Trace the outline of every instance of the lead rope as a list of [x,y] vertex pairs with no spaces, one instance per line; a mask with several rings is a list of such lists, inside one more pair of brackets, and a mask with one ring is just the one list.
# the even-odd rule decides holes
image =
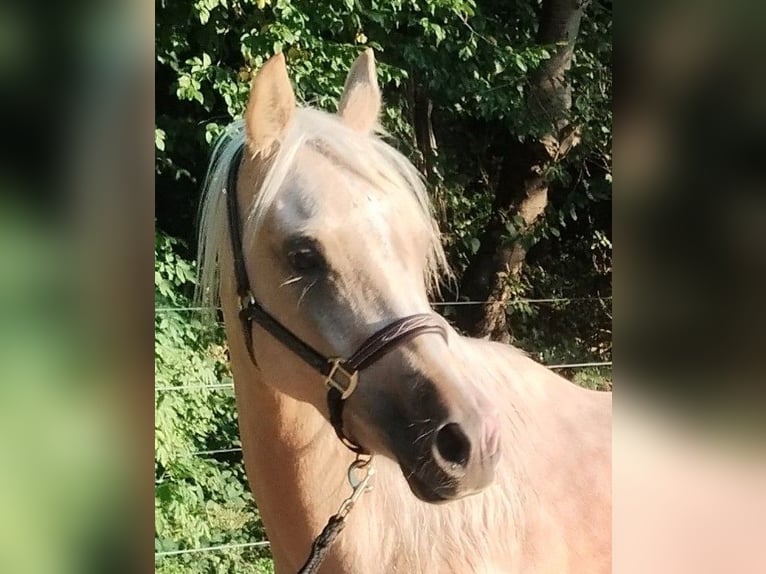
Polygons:
[[352,489],[352,494],[342,502],[337,512],[331,516],[322,531],[313,541],[310,553],[304,565],[299,569],[297,574],[313,574],[317,572],[338,535],[345,526],[347,517],[359,498],[366,492],[371,491],[373,486],[369,484],[375,473],[375,469],[372,463],[373,456],[366,457],[358,453],[356,458],[349,467],[347,474],[349,483]]

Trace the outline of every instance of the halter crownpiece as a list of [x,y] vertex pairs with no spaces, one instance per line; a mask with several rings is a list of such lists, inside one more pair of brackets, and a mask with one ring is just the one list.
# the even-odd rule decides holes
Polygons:
[[370,366],[401,344],[421,334],[428,333],[440,333],[446,340],[447,333],[442,320],[432,313],[416,314],[400,318],[380,329],[363,342],[357,350],[347,359],[325,356],[293,333],[260,305],[251,291],[242,248],[242,234],[236,184],[244,146],[240,145],[234,154],[229,169],[225,191],[227,199],[229,231],[237,290],[240,301],[240,318],[246,345],[251,360],[255,363],[252,335],[252,322],[258,324],[324,377],[330,421],[338,437],[345,446],[357,454],[369,452],[348,438],[343,431],[343,410],[345,402],[357,388],[360,371]]

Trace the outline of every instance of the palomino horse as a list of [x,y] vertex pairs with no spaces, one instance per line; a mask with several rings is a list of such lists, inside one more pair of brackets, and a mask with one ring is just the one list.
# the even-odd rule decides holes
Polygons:
[[[580,389],[510,346],[461,336],[430,310],[428,294],[446,262],[424,187],[411,163],[375,135],[381,102],[371,50],[357,59],[349,74],[337,115],[297,106],[281,54],[268,61],[254,79],[244,121],[234,122],[217,144],[206,185],[200,236],[201,287],[208,298],[221,304],[225,318],[247,474],[270,542],[277,573],[295,572],[305,560],[313,540],[349,492],[345,473],[354,456],[335,435],[323,376],[260,319],[244,325],[238,316],[241,304],[254,305],[324,357],[348,357],[363,343],[381,346],[381,329],[426,317],[426,328],[398,340],[353,376],[356,387],[333,422],[340,435],[376,454],[374,489],[360,498],[321,569],[327,573],[604,573],[611,568],[611,394]],[[232,200],[243,208],[229,225]],[[241,254],[232,237],[241,233]]]

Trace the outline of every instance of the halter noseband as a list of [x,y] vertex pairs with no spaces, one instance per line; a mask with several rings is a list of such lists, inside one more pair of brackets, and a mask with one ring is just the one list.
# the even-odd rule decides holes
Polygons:
[[327,398],[330,421],[339,439],[353,452],[365,454],[369,451],[348,438],[343,431],[343,410],[345,401],[357,388],[359,372],[373,364],[397,346],[421,334],[428,333],[440,333],[446,340],[447,334],[442,322],[432,313],[410,315],[396,320],[373,334],[347,359],[336,357],[327,357],[299,338],[262,307],[252,294],[242,251],[242,234],[236,185],[244,148],[242,144],[234,154],[229,169],[226,188],[229,230],[238,295],[240,299],[240,317],[246,344],[251,360],[255,363],[252,336],[252,322],[258,324],[325,378],[324,384],[328,387]]

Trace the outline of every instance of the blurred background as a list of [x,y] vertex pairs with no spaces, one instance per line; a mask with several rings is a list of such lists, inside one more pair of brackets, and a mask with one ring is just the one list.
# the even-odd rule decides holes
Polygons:
[[766,132],[766,76],[762,64],[766,6],[756,2],[696,2],[672,0],[638,3],[617,9],[615,124],[614,156],[619,195],[614,207],[615,275],[615,353],[616,357],[613,436],[613,531],[615,572],[723,572],[753,573],[766,571],[766,527],[762,519],[766,504],[766,464],[765,447],[766,379],[763,367],[766,309],[766,164],[763,155]]
[[[766,130],[766,80],[762,67],[765,9],[755,2],[649,2],[617,8],[617,50],[612,57],[612,2],[328,2],[320,9],[302,2],[176,2],[113,2],[5,3],[0,7],[0,96],[4,130],[0,175],[0,571],[42,573],[141,571],[188,572],[269,571],[258,519],[244,487],[220,329],[203,323],[192,308],[194,231],[199,184],[215,134],[243,108],[250,73],[275,51],[285,51],[295,91],[305,103],[333,111],[349,63],[367,45],[376,50],[391,142],[409,156],[428,181],[458,281],[445,287],[441,310],[465,332],[507,338],[546,364],[610,363],[616,343],[614,474],[615,572],[766,572],[763,366],[766,271],[766,197],[762,143]],[[586,386],[612,388],[611,365],[562,368],[562,374]],[[612,211],[612,148],[620,194]],[[182,550],[240,544],[240,548],[186,553]],[[618,272],[612,280],[612,228]],[[618,92],[612,95],[612,68],[618,72]],[[190,390],[191,385],[221,385],[221,389]],[[612,146],[612,110],[618,136]],[[458,301],[499,301],[457,306]]]
[[[148,571],[154,566],[150,552],[152,525],[152,365],[153,175],[152,10],[146,3],[107,2],[4,2],[0,7],[0,96],[3,132],[0,160],[0,571],[32,574]],[[140,532],[147,532],[147,552],[139,555],[133,546]],[[142,507],[134,502],[142,483],[148,505]]]

